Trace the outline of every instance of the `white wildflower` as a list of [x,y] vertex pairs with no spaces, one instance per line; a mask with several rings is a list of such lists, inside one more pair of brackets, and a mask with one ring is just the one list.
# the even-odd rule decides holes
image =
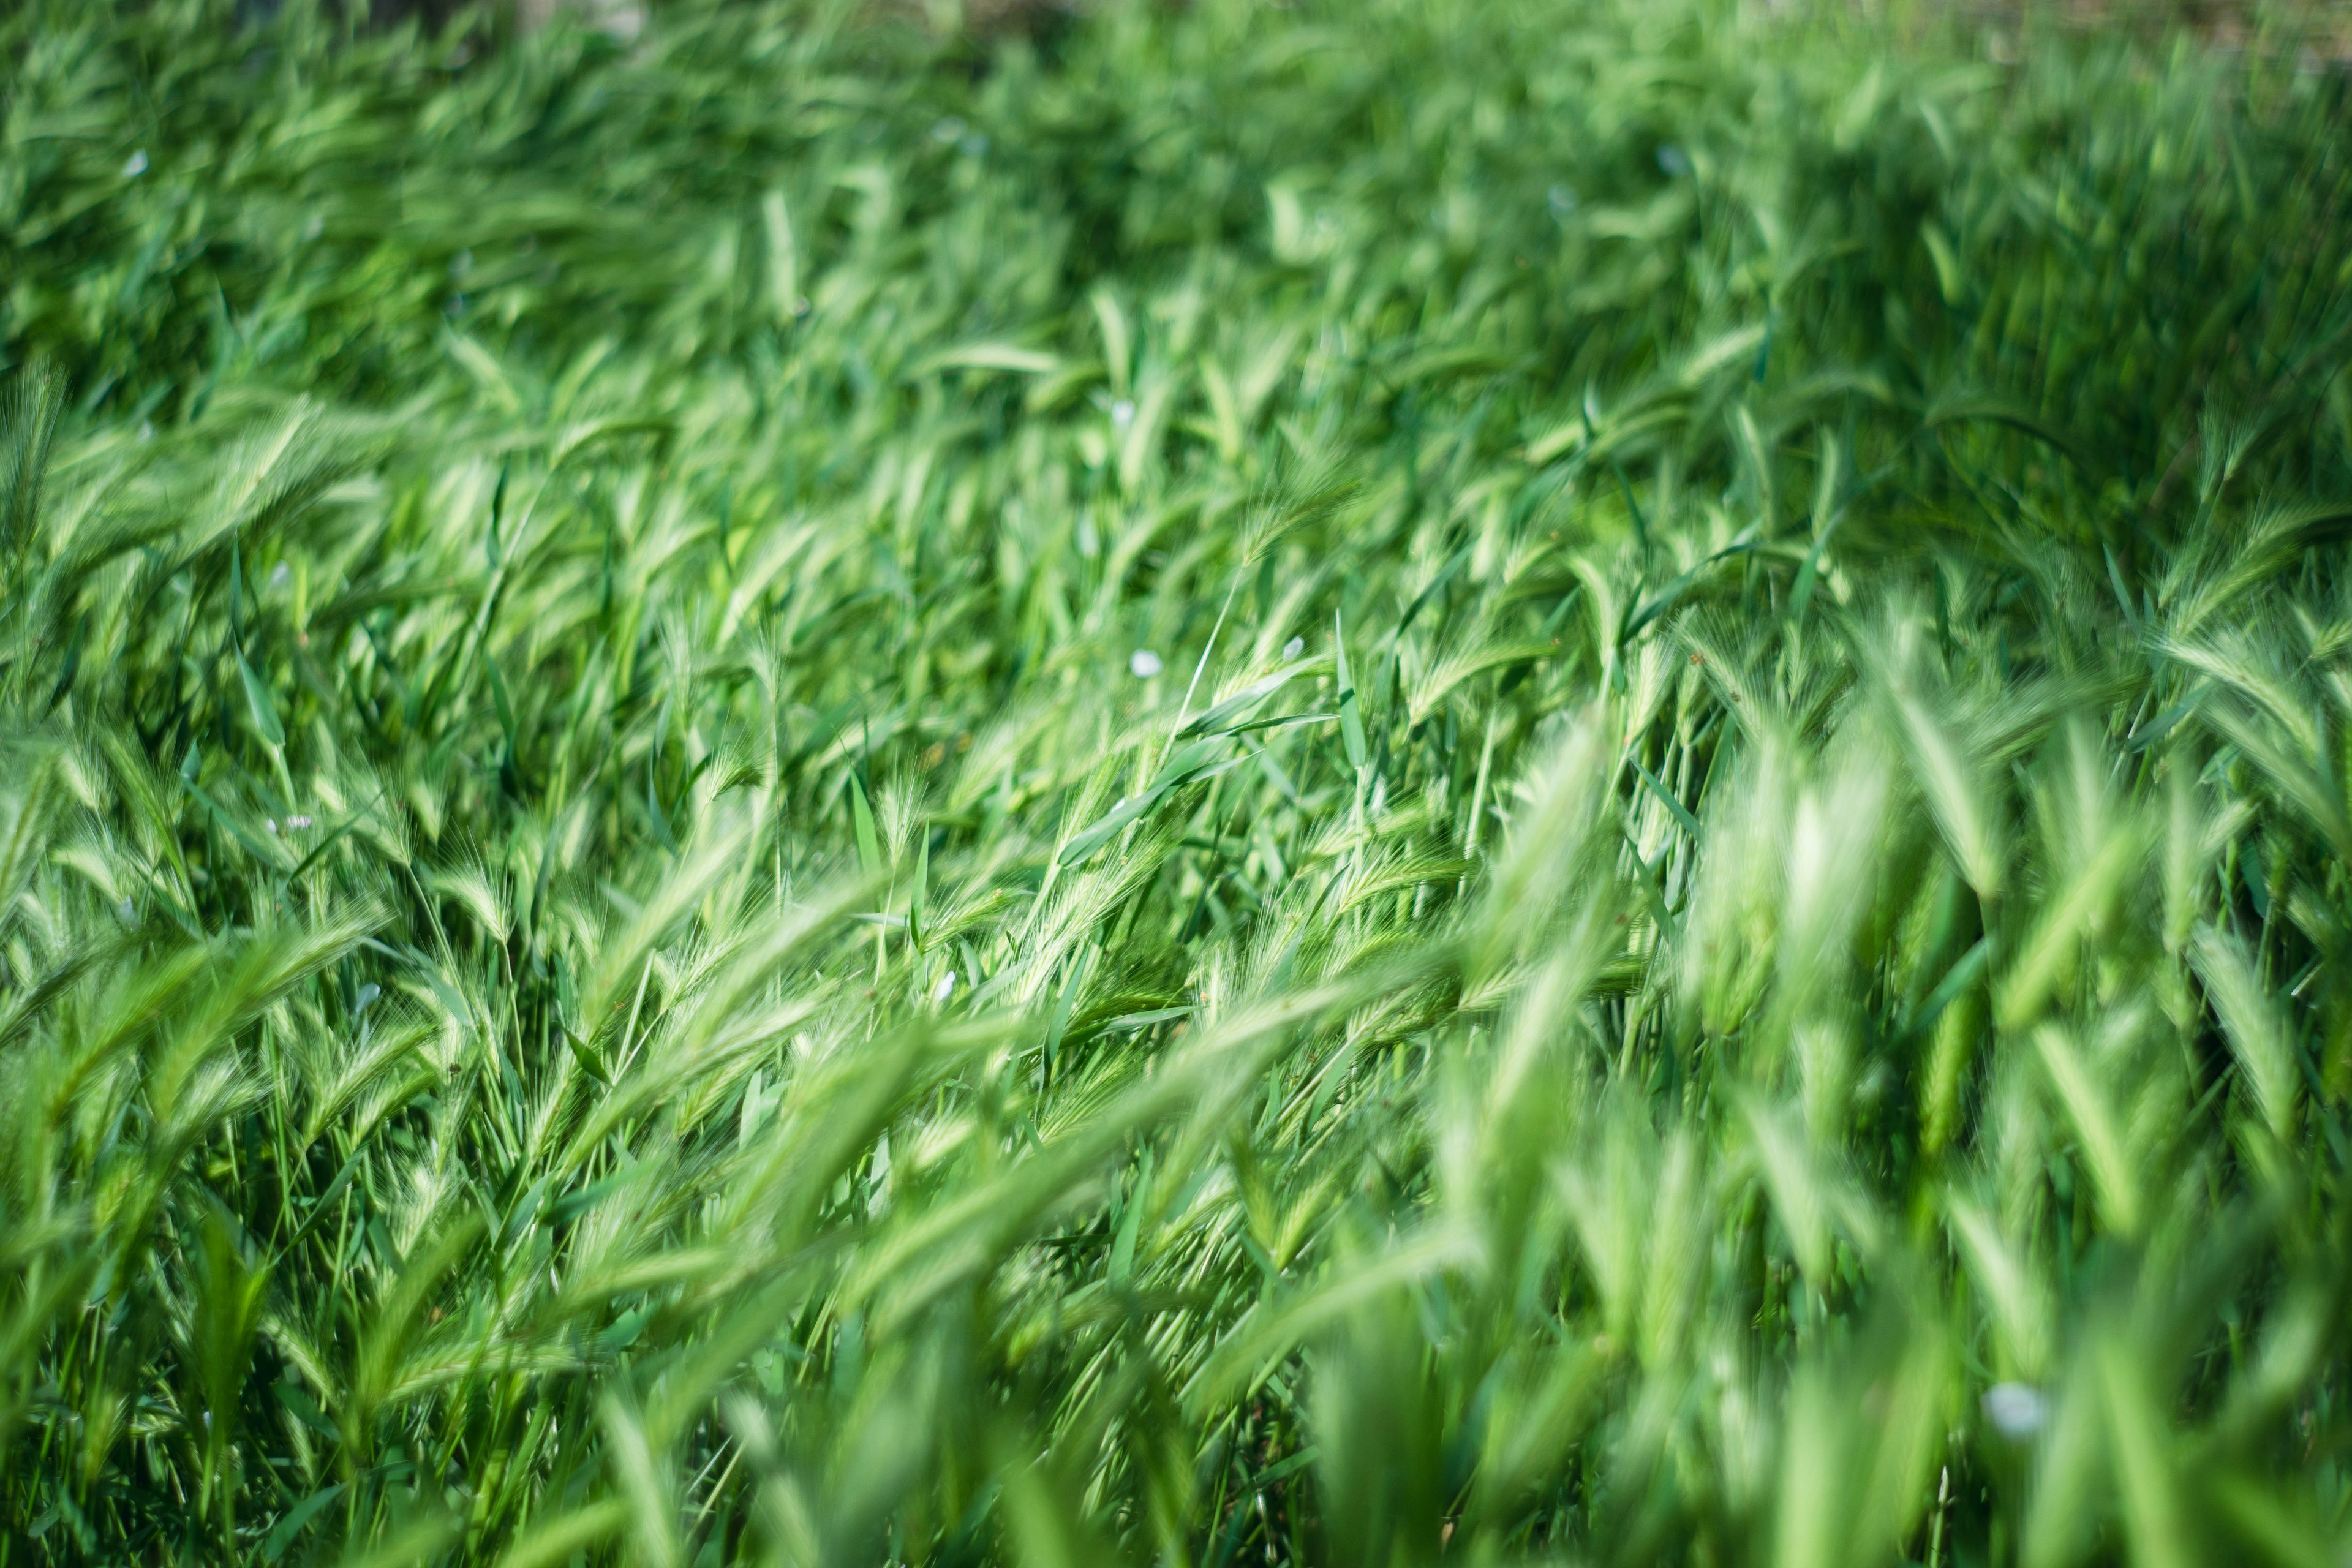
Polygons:
[[2043,1426],[2047,1414],[2046,1402],[2041,1393],[2025,1384],[2005,1382],[1994,1384],[1982,1397],[1982,1406],[1989,1422],[2005,1437],[2020,1442],[2033,1436]]

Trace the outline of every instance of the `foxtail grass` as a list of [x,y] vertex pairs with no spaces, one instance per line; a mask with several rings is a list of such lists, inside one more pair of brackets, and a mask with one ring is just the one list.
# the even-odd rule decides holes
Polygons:
[[2346,1552],[2352,768],[2352,398],[2347,79],[2282,43],[2233,57],[2055,33],[2003,66],[1939,23],[1675,0],[1099,6],[1057,28],[978,37],[835,4],[666,5],[634,41],[589,27],[366,31],[321,5],[27,3],[1,20],[0,333],[10,365],[0,437],[0,1564],[1098,1563],[2332,1563]]

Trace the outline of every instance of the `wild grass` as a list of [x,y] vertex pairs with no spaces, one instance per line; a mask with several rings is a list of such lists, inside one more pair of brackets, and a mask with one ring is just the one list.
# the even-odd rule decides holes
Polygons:
[[1675,0],[1107,6],[1058,35],[971,44],[822,5],[666,5],[634,45],[567,24],[512,44],[355,31],[303,5],[240,28],[225,0],[30,4],[7,16],[0,235],[9,375],[0,513],[0,1563],[2334,1563],[2347,1549],[2352,862],[2352,463],[2346,80],[2279,49],[2234,58],[2054,36],[2011,68],[1859,22]]

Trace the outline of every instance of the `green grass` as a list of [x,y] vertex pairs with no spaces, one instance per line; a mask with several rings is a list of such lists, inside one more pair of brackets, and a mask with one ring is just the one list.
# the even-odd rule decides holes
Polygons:
[[1056,32],[973,42],[819,4],[664,6],[644,37],[354,34],[305,5],[241,30],[226,0],[31,0],[1,20],[0,328],[10,364],[0,492],[0,1564],[1335,1563],[2337,1563],[2352,1545],[2352,580],[2351,89],[2278,35],[2242,57],[2053,34],[2002,68],[1934,20],[1791,16],[1707,0],[1421,0],[1105,8]]

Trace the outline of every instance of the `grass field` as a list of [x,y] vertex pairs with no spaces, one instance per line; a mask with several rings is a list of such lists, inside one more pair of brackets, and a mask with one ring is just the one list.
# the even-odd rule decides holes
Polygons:
[[228,0],[26,0],[0,19],[0,1564],[1329,1563],[2339,1564],[2352,1547],[2352,82],[2278,25],[2226,57],[2153,37],[2032,32],[2006,65],[1944,20],[1678,0],[1198,0],[977,38],[837,4],[657,5],[643,35],[354,32],[303,3],[246,26]]

